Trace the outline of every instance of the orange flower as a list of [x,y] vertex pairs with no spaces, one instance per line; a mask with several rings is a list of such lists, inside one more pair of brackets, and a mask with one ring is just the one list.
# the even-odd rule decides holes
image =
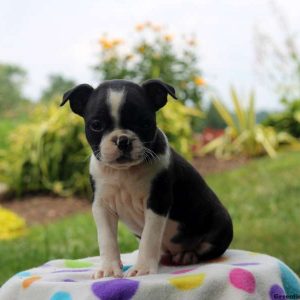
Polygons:
[[198,76],[194,78],[194,83],[199,86],[202,86],[206,84],[205,80],[202,78],[202,77]]
[[152,25],[152,27],[153,31],[158,32],[160,32],[162,29],[163,28],[159,25]]
[[189,45],[192,46],[196,46],[197,45],[197,41],[194,39],[190,39],[188,42]]
[[142,23],[138,24],[135,26],[136,31],[138,31],[139,32],[144,30],[145,28],[145,24],[140,24]]

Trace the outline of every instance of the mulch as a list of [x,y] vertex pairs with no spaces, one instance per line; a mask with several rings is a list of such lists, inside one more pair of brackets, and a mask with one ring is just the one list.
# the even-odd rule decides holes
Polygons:
[[[13,211],[24,218],[28,225],[43,224],[51,223],[52,221],[66,217],[76,213],[85,212],[91,212],[91,202],[83,198],[66,198],[48,195],[30,195],[17,199],[4,199],[0,200],[0,205]],[[197,157],[193,161],[193,165],[197,168],[201,175],[205,176],[211,174],[233,169],[238,167],[247,163],[248,159],[244,158],[237,158],[233,160],[218,160],[213,156]]]

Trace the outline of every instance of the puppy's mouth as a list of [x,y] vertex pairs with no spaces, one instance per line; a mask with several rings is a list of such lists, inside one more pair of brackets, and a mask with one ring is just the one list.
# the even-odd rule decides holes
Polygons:
[[140,157],[136,158],[131,157],[131,155],[126,153],[124,154],[122,154],[117,158],[113,160],[108,161],[102,160],[102,162],[106,165],[111,167],[115,169],[126,169],[139,164],[143,161],[142,160]]
[[116,159],[116,162],[120,164],[124,164],[126,163],[133,162],[133,160],[130,155],[126,154],[122,154],[121,156]]

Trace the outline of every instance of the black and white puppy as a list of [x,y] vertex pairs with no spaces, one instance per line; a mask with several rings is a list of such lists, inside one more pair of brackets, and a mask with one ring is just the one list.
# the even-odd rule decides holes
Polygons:
[[159,80],[149,80],[140,85],[124,80],[110,80],[102,83],[95,89],[87,84],[78,85],[64,94],[62,106],[69,100],[71,109],[84,119],[86,136],[93,152],[90,162],[90,175],[94,193],[93,214],[97,227],[101,262],[101,266],[94,276],[96,278],[111,276],[122,277],[120,254],[117,239],[117,227],[118,219],[124,222],[135,235],[140,238],[138,258],[136,264],[127,272],[126,276],[135,276],[156,273],[162,254],[167,255],[174,264],[191,264],[221,256],[232,241],[233,234],[232,221],[227,211],[196,170],[183,158],[170,147],[166,136],[156,125],[156,112],[166,104],[168,96],[176,97],[174,88]]

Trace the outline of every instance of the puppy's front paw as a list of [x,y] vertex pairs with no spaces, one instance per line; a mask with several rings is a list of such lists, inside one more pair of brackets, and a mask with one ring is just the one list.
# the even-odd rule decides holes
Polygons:
[[127,277],[139,276],[151,274],[156,274],[158,269],[158,263],[155,261],[148,260],[150,261],[143,260],[145,261],[142,261],[136,263],[136,264],[129,269],[125,275]]
[[105,277],[123,277],[123,274],[121,268],[122,268],[122,264],[120,260],[113,260],[103,259],[101,263],[100,267],[93,275],[93,279],[97,279]]

